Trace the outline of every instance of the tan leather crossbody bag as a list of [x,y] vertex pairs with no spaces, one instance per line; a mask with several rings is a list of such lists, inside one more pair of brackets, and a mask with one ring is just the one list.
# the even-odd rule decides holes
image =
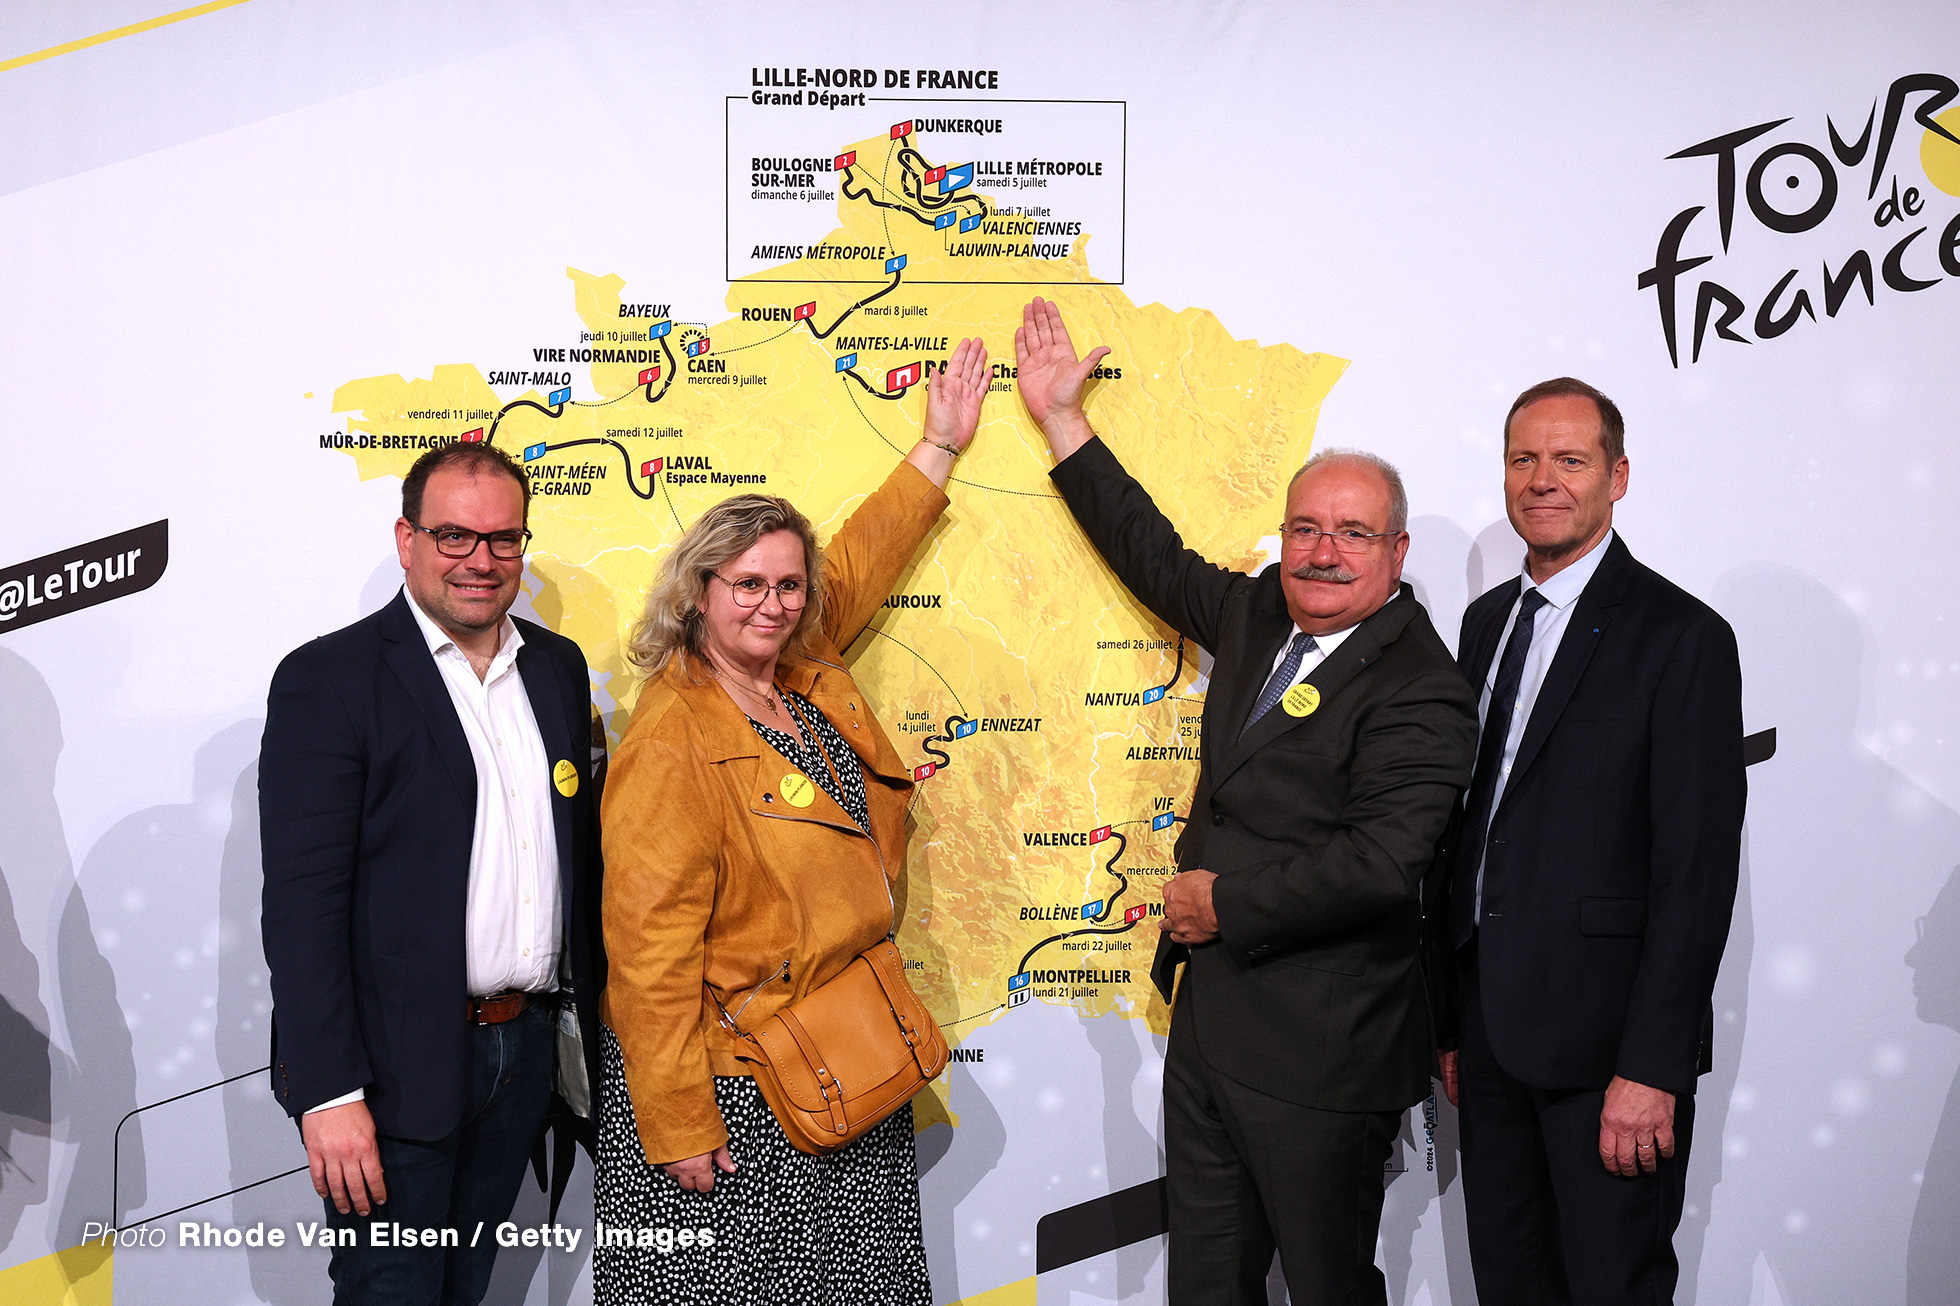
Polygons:
[[[745,1033],[723,1007],[722,1023],[741,1040],[736,1056],[749,1067],[764,1098],[793,1146],[806,1153],[820,1155],[841,1150],[906,1104],[946,1067],[951,1056],[941,1031],[904,976],[902,957],[890,936],[858,956],[831,980]],[[797,713],[810,746],[823,755],[835,778],[835,766],[818,738]]]

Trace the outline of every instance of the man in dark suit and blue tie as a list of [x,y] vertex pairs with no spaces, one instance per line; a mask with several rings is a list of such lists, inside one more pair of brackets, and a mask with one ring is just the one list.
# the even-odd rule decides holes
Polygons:
[[1078,360],[1055,304],[1034,300],[1017,335],[1017,386],[1058,461],[1050,476],[1093,545],[1142,604],[1213,655],[1199,780],[1164,896],[1165,920],[1152,975],[1168,1001],[1181,966],[1166,1057],[1164,1099],[1169,1211],[1168,1297],[1173,1306],[1262,1306],[1276,1250],[1293,1302],[1386,1306],[1386,1280],[1374,1263],[1387,1163],[1405,1111],[1430,1092],[1432,1024],[1418,955],[1423,878],[1471,770],[1475,732],[1472,696],[1400,570],[1408,547],[1406,499],[1396,470],[1366,453],[1321,451],[1288,483],[1280,562],[1253,577],[1212,565],[1192,550],[1086,421],[1081,388],[1106,349]]
[[1455,845],[1440,860],[1447,898],[1432,915],[1448,925],[1437,975],[1457,981],[1441,1068],[1446,1094],[1460,1107],[1467,1228],[1481,1306],[1654,1305],[1671,1301],[1679,1271],[1671,1240],[1681,1215],[1698,1075],[1709,1069],[1712,995],[1736,893],[1745,791],[1739,660],[1732,629],[1715,611],[1634,560],[1611,520],[1629,481],[1622,417],[1614,403],[1586,383],[1563,377],[1525,390],[1512,407],[1505,428],[1507,514],[1527,547],[1523,573],[1475,600],[1463,618],[1458,662],[1479,694],[1480,746]]
[[[295,650],[276,670],[270,689],[259,776],[264,883],[262,928],[274,999],[272,1083],[276,1097],[299,1122],[314,1183],[332,1224],[355,1234],[331,1256],[336,1303],[477,1303],[485,1292],[496,1250],[495,1226],[508,1217],[558,1085],[571,1111],[592,1118],[598,986],[603,982],[592,721],[586,661],[574,642],[508,615],[523,572],[529,488],[521,468],[493,445],[452,443],[424,455],[407,474],[395,533],[406,585],[380,612]],[[375,1223],[455,1241],[425,1247],[372,1236]]]

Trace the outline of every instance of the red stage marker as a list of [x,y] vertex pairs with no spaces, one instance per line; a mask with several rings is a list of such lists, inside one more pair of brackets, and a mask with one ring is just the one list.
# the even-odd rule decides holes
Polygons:
[[913,123],[910,119],[893,125],[890,130],[890,138],[894,140],[900,140],[912,134],[913,130]]
[[934,761],[913,768],[913,780],[921,781],[931,776],[936,772],[938,764]]
[[1091,845],[1107,840],[1111,835],[1112,827],[1106,825],[1093,830],[1089,833],[1088,840]]
[[899,392],[917,383],[920,379],[922,363],[915,362],[887,372],[886,389],[888,393]]
[[651,384],[660,377],[660,368],[656,365],[642,371],[639,375],[639,383],[643,385]]
[[465,432],[460,436],[462,442],[482,442],[484,434],[484,429],[479,427]]
[[806,320],[813,317],[817,306],[815,301],[794,307],[792,316],[794,321]]
[[641,471],[642,476],[649,479],[660,473],[664,466],[664,457],[650,460],[642,464]]
[[1147,904],[1138,904],[1126,910],[1124,920],[1126,924],[1134,923],[1144,917],[1147,913]]
[[855,151],[850,151],[836,156],[834,163],[834,169],[840,171],[854,164],[856,156]]
[[943,180],[947,174],[948,170],[947,166],[941,166],[928,171],[923,178],[924,184],[931,184]]

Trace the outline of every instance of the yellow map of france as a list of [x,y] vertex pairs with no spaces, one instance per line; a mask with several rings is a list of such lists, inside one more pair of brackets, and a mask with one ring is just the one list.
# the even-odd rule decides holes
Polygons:
[[1284,479],[1307,457],[1319,405],[1346,366],[1339,358],[1233,339],[1209,311],[1138,305],[1088,271],[1088,232],[1055,246],[1038,222],[973,185],[973,168],[927,160],[909,131],[848,146],[835,159],[839,227],[768,272],[731,283],[725,320],[691,325],[617,276],[567,270],[582,331],[517,373],[441,364],[430,378],[374,377],[343,383],[332,397],[362,477],[401,476],[424,448],[455,439],[487,439],[523,458],[535,484],[528,590],[538,615],[584,648],[612,740],[625,728],[639,683],[621,648],[664,548],[706,507],[746,489],[789,497],[829,536],[918,439],[929,373],[963,335],[983,338],[996,365],[977,438],[947,487],[953,504],[870,629],[846,654],[919,782],[900,940],[915,984],[955,1044],[1031,1000],[1148,1019],[1162,1033],[1168,1015],[1146,976],[1175,838],[1197,776],[1203,684],[1197,654],[1135,602],[1093,553],[1047,479],[1051,456],[1013,389],[1013,333],[1031,293],[1056,299],[1079,347],[1112,346],[1086,404],[1091,421],[1197,550],[1225,567],[1254,568],[1282,513]]

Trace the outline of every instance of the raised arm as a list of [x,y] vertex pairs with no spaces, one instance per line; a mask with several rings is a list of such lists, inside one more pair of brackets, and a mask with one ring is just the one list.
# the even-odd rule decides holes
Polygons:
[[1023,325],[1016,332],[1017,383],[1027,409],[1046,436],[1058,464],[1050,476],[1090,540],[1127,589],[1164,622],[1214,653],[1225,605],[1248,577],[1213,565],[1184,544],[1177,530],[1091,428],[1081,408],[1082,385],[1108,349],[1100,346],[1079,360],[1056,304],[1036,298],[1025,308]]
[[935,372],[929,384],[924,429],[919,443],[879,489],[863,502],[825,547],[823,623],[825,633],[839,649],[848,647],[871,621],[949,501],[943,491],[957,457],[972,441],[991,376],[984,345],[977,339],[961,339],[946,367]]

